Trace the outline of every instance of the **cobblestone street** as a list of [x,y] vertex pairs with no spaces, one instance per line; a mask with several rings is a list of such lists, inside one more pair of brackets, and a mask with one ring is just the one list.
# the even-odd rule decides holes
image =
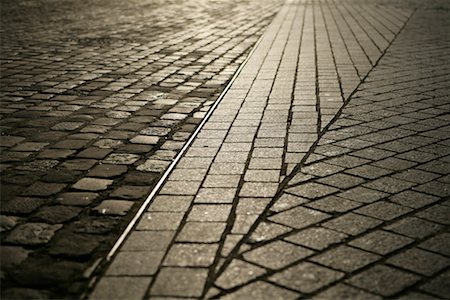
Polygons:
[[10,0],[1,2],[1,154],[1,299],[300,299],[450,299],[450,2],[443,0],[250,0],[90,1]]

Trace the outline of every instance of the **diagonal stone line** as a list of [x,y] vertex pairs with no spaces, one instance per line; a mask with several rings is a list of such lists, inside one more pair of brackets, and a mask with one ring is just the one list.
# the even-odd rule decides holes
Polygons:
[[[231,264],[230,268],[234,267],[233,266],[233,259],[238,253],[240,247],[244,241],[248,240],[252,233],[256,230],[258,226],[261,222],[262,218],[264,218],[269,208],[273,205],[275,201],[273,199],[270,204],[266,208],[257,220],[251,227],[249,231],[242,240],[238,242],[236,246],[230,253],[230,254],[226,259],[222,267],[221,267],[216,275],[216,279],[220,277],[222,273],[226,271],[228,266]],[[286,177],[280,185],[281,188],[286,185],[288,181],[296,172],[305,161],[306,159],[301,162],[301,164],[296,167],[290,176]],[[331,122],[324,129],[321,134],[322,135],[327,131],[330,126],[337,118],[336,115]],[[311,149],[314,149],[317,144],[317,140],[315,144]],[[378,63],[382,56],[377,60],[377,64]],[[347,104],[350,98],[346,100],[346,104]],[[339,115],[342,110],[342,107],[338,114]],[[385,53],[387,49],[382,53]],[[404,26],[407,24],[405,22]],[[397,37],[399,33],[395,36]]]

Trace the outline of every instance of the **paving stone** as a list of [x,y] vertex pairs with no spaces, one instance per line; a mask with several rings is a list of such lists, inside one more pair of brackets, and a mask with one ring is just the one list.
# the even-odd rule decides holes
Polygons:
[[46,149],[39,153],[38,157],[40,158],[55,159],[61,159],[66,158],[74,154],[75,152],[74,150],[56,149]]
[[376,265],[350,278],[346,282],[352,285],[386,297],[390,297],[410,286],[421,279],[418,276],[383,265]]
[[419,186],[414,188],[414,189],[418,191],[428,193],[437,196],[442,197],[446,197],[450,196],[450,189],[448,185],[449,184],[441,183],[436,181],[432,181]]
[[139,171],[150,172],[161,173],[165,171],[170,164],[170,162],[166,161],[150,159],[149,159],[144,162],[144,163],[139,165],[136,169]]
[[216,281],[216,284],[220,287],[227,289],[240,285],[249,281],[265,273],[265,270],[261,268],[238,259],[234,259],[227,267],[225,271],[219,277]]
[[202,181],[208,170],[206,169],[190,169],[192,170],[186,169],[176,169],[174,170],[173,170],[170,176],[170,179],[174,181]]
[[370,189],[363,187],[360,186],[353,188],[344,192],[337,194],[337,196],[347,199],[363,203],[371,203],[386,197],[390,195],[389,194],[382,192]]
[[159,142],[160,138],[157,136],[153,136],[139,135],[135,137],[131,139],[130,138],[130,142],[136,144],[155,145]]
[[55,194],[63,190],[66,186],[65,184],[51,183],[40,182],[36,182],[30,186],[23,192],[22,191],[22,195],[37,196],[41,196],[41,197],[54,195]]
[[428,276],[430,276],[443,269],[447,267],[450,263],[450,259],[444,257],[440,255],[416,248],[412,248],[395,255],[387,259],[386,263],[395,266],[421,274]]
[[448,285],[448,281],[450,277],[450,272],[446,271],[421,286],[420,289],[429,293],[437,296],[443,298],[447,297],[450,291],[450,289]]
[[307,262],[303,262],[269,277],[269,280],[278,284],[303,293],[311,293],[330,284],[343,277],[343,273],[326,268]]
[[4,202],[3,202],[0,208],[2,213],[13,214],[28,214],[34,211],[49,202],[45,199],[36,198],[22,197],[17,197]]
[[400,205],[408,207],[417,209],[439,200],[439,198],[437,197],[413,191],[408,190],[403,192],[402,192],[393,196],[388,199],[391,201],[400,204]]
[[250,182],[244,182],[239,194],[240,197],[271,197],[275,196],[276,193],[278,188],[278,184],[274,183],[270,183]]
[[330,213],[341,212],[346,212],[362,205],[361,203],[356,202],[333,196],[329,196],[306,204],[307,207]]
[[74,232],[78,233],[95,234],[103,235],[103,234],[111,232],[117,224],[117,220],[113,219],[109,217],[107,218],[87,217],[79,219],[81,220],[73,223],[75,228]]
[[312,297],[311,299],[317,300],[321,299],[325,300],[326,299],[357,299],[376,300],[383,299],[378,296],[350,286],[340,283]]
[[113,182],[113,180],[112,180],[87,177],[81,179],[72,186],[74,189],[90,191],[99,191],[106,190],[110,184],[111,185]]
[[385,169],[370,165],[362,165],[364,166],[360,166],[344,171],[347,173],[361,177],[369,179],[375,179],[388,174],[392,173],[392,171],[390,170]]
[[209,171],[209,174],[216,175],[239,175],[244,173],[245,164],[241,163],[218,163],[214,162],[211,167]]
[[123,243],[122,251],[165,251],[171,242],[175,232],[171,231],[133,231],[128,237],[124,244]]
[[431,251],[442,254],[448,256],[450,256],[450,246],[449,248],[450,240],[450,234],[445,232],[443,233],[435,236],[418,245],[418,247]]
[[171,296],[188,297],[200,297],[207,278],[208,270],[206,269],[182,268],[171,268],[167,267],[162,269],[158,275],[150,292],[151,295]]
[[152,213],[145,213],[140,220],[136,226],[136,230],[176,230],[180,224],[184,214],[180,213],[150,212]]
[[388,193],[397,193],[410,188],[416,184],[410,182],[398,179],[391,177],[382,177],[384,178],[377,179],[375,180],[364,184],[365,187],[377,190]]
[[[51,146],[52,148],[63,149],[69,149],[76,150],[84,148],[89,142],[88,140],[83,140],[69,139],[65,139],[65,140],[58,142]],[[99,148],[103,148],[105,147],[101,147]]]
[[143,198],[148,195],[149,191],[149,188],[145,186],[122,185],[114,190],[110,195],[110,197],[116,198],[127,199],[139,199]]
[[416,292],[407,292],[407,293],[397,299],[406,300],[406,299],[427,300],[434,300],[439,298],[434,297],[429,294],[422,293]]
[[383,255],[387,254],[402,248],[414,241],[413,239],[403,236],[380,230],[376,230],[350,242],[349,244],[356,247]]
[[259,299],[263,300],[278,299],[296,299],[298,296],[298,294],[289,290],[276,286],[272,284],[261,281],[256,281],[258,282],[251,283],[241,288],[234,292],[221,297],[221,299],[231,300],[234,299]]
[[22,263],[20,268],[16,269],[12,276],[15,281],[25,286],[41,289],[44,288],[49,288],[61,285],[70,280],[76,280],[80,279],[84,264],[80,263],[63,260],[61,261],[53,261],[46,257],[30,257]]
[[11,147],[24,140],[26,139],[24,137],[16,136],[2,136],[1,146],[6,147]]
[[89,171],[88,176],[95,177],[106,178],[110,178],[122,175],[123,174],[128,170],[126,166],[122,165],[106,164],[100,164],[102,165],[98,165]]
[[27,152],[34,151],[39,151],[41,150],[49,144],[50,143],[31,142],[25,142],[17,145],[16,147],[12,148],[12,151],[23,151]]
[[421,239],[430,235],[440,230],[442,226],[435,223],[428,222],[428,221],[413,217],[407,217],[388,226],[384,229],[397,233],[413,238],[417,239]]
[[299,229],[318,223],[330,217],[330,215],[314,210],[302,207],[295,207],[295,208],[282,212],[270,217],[269,220],[288,226]]
[[156,197],[155,198],[149,207],[149,211],[173,212],[183,212],[187,211],[190,205],[193,200],[193,196],[172,196],[174,195],[168,196],[161,195]]
[[44,299],[48,299],[49,297],[49,293],[47,292],[35,289],[23,288],[9,288],[11,289],[7,289],[2,293],[2,297],[6,299],[40,299],[38,300]]
[[222,234],[226,227],[226,223],[212,222],[202,223],[204,222],[187,222],[183,227],[176,239],[176,241],[181,242],[189,242],[210,243],[219,242]]
[[336,174],[325,177],[318,180],[317,182],[323,183],[328,185],[342,189],[347,189],[351,187],[353,187],[360,184],[364,182],[364,180],[358,177],[353,176],[345,174],[339,173],[340,174]]
[[11,270],[19,266],[29,255],[31,251],[27,250],[24,248],[16,246],[8,246],[2,245],[0,255],[1,260],[2,264],[2,270]]
[[439,177],[439,175],[432,173],[419,170],[415,169],[410,169],[403,171],[403,172],[392,175],[395,179],[396,178],[417,183],[424,183],[432,180],[438,177]]
[[212,265],[214,261],[218,248],[217,244],[190,244],[174,244],[170,249],[164,261],[163,266],[189,267],[208,267]]
[[322,265],[326,266],[349,273],[359,269],[363,267],[380,259],[380,256],[376,255],[350,247],[343,245],[339,246],[312,258],[311,257],[311,261],[319,263]]
[[324,249],[333,244],[341,243],[344,239],[348,237],[346,234],[340,233],[335,231],[320,227],[313,227],[302,230],[298,233],[289,236],[284,239],[296,244],[308,247],[313,249],[320,250]]
[[270,209],[275,212],[280,212],[291,208],[308,202],[310,200],[308,200],[304,198],[288,194],[282,194]]
[[103,161],[103,163],[110,164],[126,165],[130,165],[139,160],[140,156],[135,154],[119,153],[113,153],[106,157]]
[[78,258],[89,257],[94,250],[102,243],[102,240],[97,237],[90,235],[85,235],[69,233],[65,232],[64,235],[59,235],[52,244],[48,254],[61,257],[66,257],[74,259]]
[[121,299],[125,298],[130,299],[141,299],[144,297],[147,290],[152,280],[152,277],[103,277],[99,282],[93,292],[90,296],[91,299],[112,299],[116,298]]
[[123,142],[119,140],[111,139],[100,139],[93,144],[93,146],[103,149],[114,149],[119,147]]
[[232,203],[236,193],[236,189],[232,188],[200,188],[200,189],[195,197],[194,202],[199,203]]
[[154,184],[159,177],[159,175],[154,173],[143,172],[137,171],[128,171],[125,176],[124,181],[124,183],[128,183],[134,185],[150,185]]
[[75,170],[84,171],[89,169],[93,167],[97,162],[97,160],[87,159],[75,159],[71,160],[67,160],[60,166],[69,170]]
[[270,198],[240,198],[236,209],[236,214],[239,215],[254,215],[254,214],[258,215],[262,213],[270,202]]
[[249,252],[244,253],[244,257],[246,260],[265,267],[272,269],[279,269],[285,266],[302,259],[314,253],[312,251],[307,249],[300,246],[296,246],[282,241],[276,241],[257,248]]
[[77,207],[68,206],[62,205],[56,205],[54,206],[46,206],[39,209],[36,213],[32,215],[32,219],[39,221],[48,223],[53,224],[63,223],[71,220],[77,217],[81,213],[82,209]]
[[80,122],[61,122],[51,127],[52,130],[71,131],[75,130],[79,128],[84,124]]
[[163,186],[160,192],[161,194],[172,195],[195,195],[198,191],[200,187],[201,182],[181,181],[167,181]]
[[352,213],[348,213],[341,216],[331,220],[323,224],[323,226],[328,228],[351,235],[357,235],[381,224],[382,222],[378,220],[368,217],[362,216]]
[[34,245],[45,244],[49,242],[52,238],[56,231],[57,231],[63,226],[59,224],[55,225],[51,225],[43,223],[25,223],[19,225],[12,230],[8,235],[5,240],[5,242],[22,245]]
[[261,222],[263,223],[259,223],[255,230],[251,235],[249,238],[248,242],[253,243],[255,243],[272,239],[278,237],[283,234],[287,233],[291,231],[291,228],[277,224],[273,223],[265,222]]
[[102,215],[123,216],[129,211],[134,204],[134,202],[132,201],[120,200],[104,200],[97,206],[92,210],[97,213]]
[[357,209],[353,212],[364,215],[383,220],[391,220],[412,211],[412,209],[408,208],[385,201],[380,201],[373,203]]
[[87,158],[98,159],[102,159],[112,152],[114,150],[110,149],[104,149],[96,147],[90,147],[86,149],[77,154],[78,157]]
[[150,276],[154,275],[157,271],[159,265],[163,258],[164,252],[160,251],[122,251],[117,254],[117,256],[107,270],[106,275],[109,276]]
[[310,199],[314,199],[322,197],[336,192],[339,191],[338,189],[324,185],[315,183],[306,183],[301,185],[286,189],[286,191],[292,194]]
[[83,192],[66,192],[68,193],[59,194],[56,200],[60,204],[74,206],[86,206],[92,203],[98,196],[99,195],[95,193]]
[[340,171],[344,170],[344,168],[323,162],[319,162],[307,166],[302,168],[302,172],[313,175],[317,176],[322,177],[340,172]]
[[210,222],[225,222],[228,220],[231,209],[231,205],[221,205],[207,204],[209,205],[195,204],[192,208],[188,216],[187,221]]
[[12,229],[12,228],[16,226],[19,219],[18,217],[10,216],[0,215],[0,232],[8,231]]

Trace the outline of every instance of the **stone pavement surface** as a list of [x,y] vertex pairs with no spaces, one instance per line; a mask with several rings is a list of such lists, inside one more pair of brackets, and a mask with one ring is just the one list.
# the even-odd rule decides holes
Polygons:
[[83,292],[92,273],[147,195],[236,71],[282,4],[282,0],[217,0],[145,0],[141,1],[93,0],[83,1],[10,0],[1,2],[1,77],[0,81],[1,171],[1,266],[2,298],[75,298]]
[[241,299],[450,299],[450,134],[450,5],[444,1],[374,1],[292,0],[286,2],[264,33],[260,42],[233,84],[169,176],[92,290],[89,299],[191,299],[206,298]]

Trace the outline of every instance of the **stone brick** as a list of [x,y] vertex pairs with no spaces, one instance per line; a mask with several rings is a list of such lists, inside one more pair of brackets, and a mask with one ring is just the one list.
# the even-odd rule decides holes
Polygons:
[[195,242],[208,243],[219,242],[222,234],[226,227],[226,223],[212,222],[205,223],[199,222],[187,222],[183,227],[176,240],[180,242]]
[[233,259],[226,269],[219,277],[216,281],[216,284],[220,287],[227,289],[243,284],[265,273],[265,270],[261,268],[237,259]]
[[63,190],[66,186],[65,184],[51,183],[39,182],[35,182],[22,193],[23,195],[38,196],[50,196],[59,192]]
[[380,230],[376,230],[350,242],[349,244],[356,247],[373,252],[384,255],[397,250],[413,242],[414,240],[410,238],[385,231]]
[[359,269],[381,258],[377,255],[376,255],[350,247],[342,245],[316,256],[315,256],[310,260],[320,264],[326,266],[349,273]]
[[326,268],[307,262],[303,262],[269,277],[269,280],[278,284],[303,293],[310,293],[322,288],[335,281],[343,277],[343,273]]
[[313,227],[302,230],[298,233],[289,236],[284,239],[293,243],[315,249],[320,250],[324,249],[331,245],[341,243],[348,235],[341,233],[335,231],[320,227]]
[[109,267],[106,272],[106,276],[151,276],[156,273],[164,255],[164,252],[160,251],[120,251],[117,255],[113,262]]
[[127,199],[139,199],[143,198],[148,195],[149,191],[149,187],[143,186],[122,185],[114,190],[110,195],[110,197],[116,198]]
[[121,299],[127,298],[128,299],[141,299],[144,297],[147,290],[152,280],[152,277],[103,277],[99,282],[93,292],[90,296],[91,299],[112,299],[116,298]]
[[298,229],[303,228],[322,221],[330,217],[329,215],[318,211],[302,207],[298,207],[282,212],[270,217],[269,220],[288,226]]
[[282,241],[276,241],[257,248],[249,252],[244,253],[243,255],[246,260],[271,269],[279,269],[313,254],[314,252],[305,248],[300,246],[296,246]]
[[96,212],[97,213],[102,215],[123,216],[127,214],[127,213],[131,208],[134,204],[134,202],[132,201],[118,200],[104,200],[97,206],[92,210]]
[[92,177],[109,178],[119,176],[127,172],[127,167],[123,165],[103,164],[97,166],[89,171],[88,176]]
[[92,191],[99,191],[106,190],[110,184],[111,185],[113,182],[113,180],[111,180],[95,178],[86,177],[81,179],[71,187],[75,188],[73,189]]
[[210,222],[225,222],[228,220],[231,209],[231,205],[221,205],[207,204],[209,205],[195,204],[192,208],[188,216],[187,221]]
[[43,223],[25,223],[19,225],[12,230],[8,235],[5,240],[6,242],[14,244],[25,245],[34,245],[45,244],[49,242],[52,238],[56,231],[63,227],[59,224],[55,225],[51,225]]
[[53,224],[61,223],[69,221],[75,218],[79,215],[82,210],[81,208],[69,206],[59,205],[53,206],[48,206],[40,208],[32,217],[35,220]]
[[387,259],[386,263],[395,266],[421,274],[428,276],[431,276],[450,265],[450,259],[440,255],[416,248],[412,248],[395,255]]
[[390,297],[412,285],[420,279],[418,276],[383,265],[376,265],[350,278],[346,282],[352,285],[386,297]]
[[207,269],[181,268],[168,268],[162,268],[150,292],[150,295],[189,297],[200,297],[203,291],[207,276],[208,271]]
[[207,267],[211,266],[214,261],[218,248],[218,244],[181,244],[177,243],[172,246],[169,251],[164,261],[163,266],[189,267]]

